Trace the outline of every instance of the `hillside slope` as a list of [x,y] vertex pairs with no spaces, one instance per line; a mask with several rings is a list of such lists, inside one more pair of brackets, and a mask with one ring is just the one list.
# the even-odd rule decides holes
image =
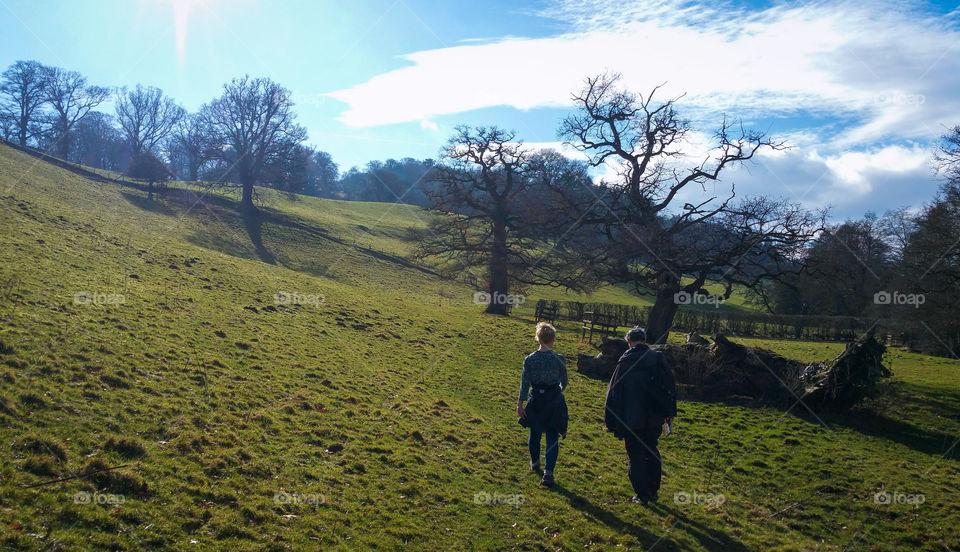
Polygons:
[[[265,214],[251,222],[238,218],[232,198],[178,187],[151,203],[137,186],[89,180],[0,145],[0,361],[0,540],[4,549],[199,549],[203,550],[394,549],[409,546],[431,549],[841,550],[941,549],[958,546],[957,454],[941,457],[960,432],[960,363],[897,352],[890,359],[900,380],[889,399],[848,415],[824,420],[767,409],[684,402],[676,436],[663,440],[666,478],[660,506],[643,510],[630,503],[622,444],[601,430],[604,383],[571,373],[571,433],[562,444],[557,489],[544,492],[526,472],[525,439],[513,413],[521,359],[533,348],[531,320],[483,316],[464,284],[445,282],[408,260],[407,231],[425,222],[425,212],[409,207],[288,197],[265,190]],[[764,343],[806,361],[829,357],[841,345]],[[570,359],[588,347],[576,342],[573,324],[564,324],[557,346]],[[925,496],[923,504],[880,504],[873,497],[883,491]]]

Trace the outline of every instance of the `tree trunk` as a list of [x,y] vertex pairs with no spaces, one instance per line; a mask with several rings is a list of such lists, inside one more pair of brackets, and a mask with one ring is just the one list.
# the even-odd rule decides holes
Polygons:
[[680,290],[679,282],[671,281],[661,285],[657,293],[655,302],[649,313],[646,330],[648,342],[655,344],[665,343],[667,339],[676,313],[679,305],[674,295]]
[[73,139],[69,129],[61,133],[56,143],[56,155],[65,161],[69,161],[68,157]]
[[506,241],[507,237],[506,226],[500,222],[494,222],[493,234],[494,238],[489,267],[489,297],[490,301],[485,312],[489,314],[507,315],[507,305],[506,301],[509,290],[508,262]]
[[253,214],[257,212],[257,210],[253,202],[253,190],[254,186],[252,181],[244,181],[242,185],[242,196],[240,208],[242,213]]

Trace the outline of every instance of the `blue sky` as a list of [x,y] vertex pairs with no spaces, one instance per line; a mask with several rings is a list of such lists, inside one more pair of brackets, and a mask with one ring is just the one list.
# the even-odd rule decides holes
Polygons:
[[[777,194],[813,206],[832,205],[835,219],[906,205],[916,207],[932,197],[937,185],[930,163],[931,145],[949,127],[960,123],[960,15],[955,4],[884,2],[829,3],[608,1],[454,2],[402,0],[337,2],[241,0],[95,0],[80,2],[0,0],[0,66],[25,58],[80,71],[96,84],[111,86],[142,84],[159,86],[191,111],[217,95],[223,83],[242,74],[270,77],[293,91],[300,122],[308,129],[311,143],[331,153],[344,170],[372,159],[435,156],[457,123],[496,124],[517,130],[521,138],[534,146],[561,147],[555,133],[560,118],[569,110],[569,97],[587,75],[609,70],[622,73],[624,85],[641,92],[666,82],[663,97],[685,93],[681,107],[697,128],[688,147],[691,161],[709,153],[710,135],[724,113],[743,117],[746,123],[788,140],[792,150],[764,155],[750,166],[728,173],[723,186],[735,183],[739,194]],[[598,168],[598,178],[615,170]]]

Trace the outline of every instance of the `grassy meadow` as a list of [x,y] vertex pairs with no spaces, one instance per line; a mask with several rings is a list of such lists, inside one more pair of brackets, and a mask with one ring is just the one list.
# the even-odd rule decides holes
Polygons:
[[[888,360],[895,376],[882,395],[847,414],[817,417],[798,404],[789,410],[681,402],[676,434],[661,440],[665,475],[660,504],[648,509],[632,504],[622,444],[602,429],[604,383],[575,373],[575,355],[592,349],[578,340],[577,323],[561,323],[557,349],[570,361],[570,433],[561,445],[556,488],[544,491],[527,471],[526,435],[516,422],[515,407],[522,358],[534,349],[532,305],[537,298],[584,299],[552,289],[531,289],[527,307],[508,317],[486,316],[465,283],[445,281],[411,260],[410,230],[424,227],[430,214],[412,206],[323,200],[263,191],[263,215],[251,221],[236,216],[236,198],[180,184],[151,202],[141,186],[93,181],[0,145],[0,547],[4,550],[391,550],[409,547],[428,550],[955,550],[960,548],[960,362],[891,349]],[[844,344],[742,339],[804,362],[831,359]],[[608,286],[585,299],[609,302],[647,301],[623,288]]]

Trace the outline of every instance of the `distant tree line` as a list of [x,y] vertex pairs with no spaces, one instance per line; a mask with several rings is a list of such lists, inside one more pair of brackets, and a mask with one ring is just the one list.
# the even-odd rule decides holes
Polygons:
[[931,201],[915,212],[902,208],[889,211],[882,216],[868,212],[864,217],[829,226],[803,253],[798,261],[804,268],[758,291],[754,298],[773,313],[801,315],[845,315],[877,320],[894,318],[914,323],[904,339],[909,345],[924,352],[960,357],[960,319],[954,306],[960,303],[960,125],[944,135],[935,158],[935,164],[944,179],[939,191]]
[[[17,61],[0,74],[0,137],[23,146],[33,147],[71,162],[123,173],[133,167],[132,176],[159,180],[164,164],[173,179],[236,184],[241,190],[243,209],[252,209],[255,185],[313,196],[350,200],[409,203],[428,205],[422,183],[434,162],[410,159],[374,161],[341,174],[340,168],[328,153],[306,144],[306,130],[297,124],[289,91],[269,79],[238,78],[225,85],[221,95],[190,114],[159,88],[139,85],[115,89],[91,84],[80,73],[31,61]],[[96,110],[112,98],[113,113]]]

